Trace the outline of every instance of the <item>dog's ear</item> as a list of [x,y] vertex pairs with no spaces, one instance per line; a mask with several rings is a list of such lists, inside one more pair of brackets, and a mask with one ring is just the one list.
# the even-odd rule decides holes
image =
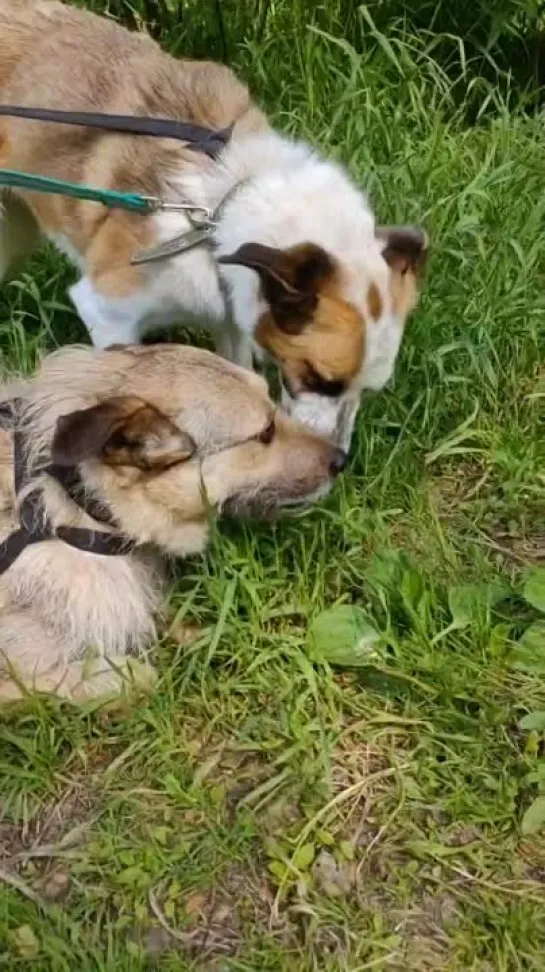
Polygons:
[[334,272],[333,262],[324,250],[313,244],[306,243],[287,249],[275,248],[256,243],[243,244],[234,254],[218,258],[221,264],[242,266],[255,270],[259,276],[264,296],[270,306],[272,315],[278,327],[287,333],[297,334],[302,331],[310,319],[317,305],[320,285]]
[[423,269],[429,251],[429,239],[427,233],[418,227],[408,226],[380,226],[375,229],[375,236],[384,243],[383,252],[383,257],[392,269],[403,275],[409,270],[416,274]]
[[58,419],[52,445],[52,458],[54,463],[64,466],[72,466],[92,457],[96,457],[111,465],[123,465],[157,471],[189,459],[196,449],[193,439],[158,410],[135,396],[113,397],[96,406],[68,414]]

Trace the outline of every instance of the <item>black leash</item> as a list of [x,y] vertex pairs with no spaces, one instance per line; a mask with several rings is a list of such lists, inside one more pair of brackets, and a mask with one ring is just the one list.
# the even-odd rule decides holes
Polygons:
[[[19,527],[8,536],[0,546],[0,575],[7,571],[27,546],[40,542],[58,539],[82,551],[104,556],[126,555],[134,545],[126,536],[118,532],[114,533],[73,527],[60,527],[55,531],[49,522],[40,493],[30,492],[21,502],[18,509]],[[81,509],[98,522],[117,527],[113,518],[97,501],[85,496],[84,485],[76,467],[62,467],[52,464],[44,468],[43,472],[56,480],[63,488],[67,494]],[[17,428],[17,420],[21,402],[18,400],[0,404],[0,428],[13,430],[14,482],[16,498],[27,482],[27,460],[23,433]]]
[[186,142],[188,148],[204,153],[215,160],[227,144],[231,136],[233,126],[217,131],[196,124],[161,118],[152,118],[137,116],[114,115],[90,112],[79,112],[6,105],[0,105],[0,116],[17,117],[26,119],[98,129],[123,134],[133,134],[153,137],[170,138]]

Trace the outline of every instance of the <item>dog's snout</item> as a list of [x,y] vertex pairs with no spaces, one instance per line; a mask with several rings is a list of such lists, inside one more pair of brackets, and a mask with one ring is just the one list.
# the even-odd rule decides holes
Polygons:
[[329,469],[332,476],[335,477],[341,473],[346,467],[348,460],[348,454],[342,449],[339,448],[334,450],[330,463]]

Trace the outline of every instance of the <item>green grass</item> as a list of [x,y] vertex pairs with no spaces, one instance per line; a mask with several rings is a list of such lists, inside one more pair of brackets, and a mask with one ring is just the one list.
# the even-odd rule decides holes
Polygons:
[[[460,43],[443,37],[459,67],[455,103],[429,37],[411,38],[395,27],[381,36],[366,22],[367,48],[356,55],[331,17],[328,36],[305,26],[293,3],[291,31],[272,30],[238,50],[237,63],[282,128],[311,138],[344,162],[368,189],[381,219],[423,222],[432,237],[432,256],[423,300],[407,332],[393,385],[363,403],[350,468],[325,504],[276,527],[222,527],[208,556],[183,565],[170,600],[180,629],[197,624],[201,633],[185,647],[166,636],[154,652],[161,686],[145,703],[120,713],[99,708],[83,711],[40,698],[0,720],[1,867],[20,887],[0,882],[0,962],[10,969],[136,972],[143,969],[231,972],[359,972],[377,970],[504,972],[542,969],[545,944],[544,837],[524,814],[545,789],[543,718],[520,724],[525,715],[545,710],[543,635],[536,597],[524,597],[524,582],[544,553],[544,451],[541,425],[544,386],[543,118],[526,118],[499,88],[473,82]],[[43,350],[84,336],[64,293],[73,272],[51,253],[44,254],[1,291],[0,338],[3,371],[29,370]],[[318,613],[340,603],[359,605],[382,637],[367,666],[343,669],[315,659],[307,632]],[[491,605],[487,593],[500,586],[503,594]]]

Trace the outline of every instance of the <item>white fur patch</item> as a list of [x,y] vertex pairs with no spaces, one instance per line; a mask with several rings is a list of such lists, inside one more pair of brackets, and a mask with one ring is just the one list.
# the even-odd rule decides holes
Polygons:
[[150,299],[146,293],[137,293],[127,298],[115,298],[102,296],[87,277],[83,277],[79,282],[70,288],[69,294],[81,318],[88,330],[95,346],[102,348],[115,343],[128,344],[139,342],[141,335],[141,324],[150,307]]
[[302,393],[294,400],[283,389],[282,396],[282,406],[301,422],[311,428],[318,434],[329,439],[335,439],[336,437],[339,408],[338,401],[326,396],[322,396],[312,393]]
[[8,588],[19,607],[31,607],[38,616],[47,619],[49,630],[57,636],[59,643],[70,645],[70,654],[61,661],[68,662],[81,658],[89,646],[103,656],[124,654],[141,649],[150,643],[155,633],[153,612],[157,610],[160,600],[157,578],[152,570],[134,557],[101,557],[75,549],[59,541],[47,541],[29,547],[22,553],[7,575]]

